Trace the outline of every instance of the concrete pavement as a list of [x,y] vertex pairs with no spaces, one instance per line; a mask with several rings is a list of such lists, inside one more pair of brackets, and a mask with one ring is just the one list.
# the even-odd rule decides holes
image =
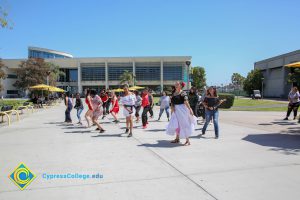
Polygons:
[[[225,112],[220,113],[221,125],[221,132],[220,139],[214,139],[213,126],[210,126],[205,137],[198,138],[202,125],[199,125],[191,140],[192,145],[187,147],[168,143],[172,138],[163,133],[167,122],[164,114],[161,123],[151,119],[147,130],[141,129],[140,124],[135,124],[134,137],[130,138],[121,135],[124,131],[124,119],[117,125],[110,123],[111,118],[102,120],[106,133],[100,134],[92,128],[87,129],[77,125],[70,126],[63,123],[64,117],[64,106],[58,106],[34,114],[9,127],[0,127],[0,199],[8,200],[13,199],[89,199],[152,199],[221,199],[236,200],[294,199],[298,199],[300,192],[299,188],[300,180],[300,125],[291,121],[287,122],[280,121],[282,113],[267,113],[263,116],[255,112]],[[21,161],[23,162],[38,176],[24,191],[20,191],[7,177]],[[46,180],[42,177],[44,173],[51,174],[76,173],[103,173],[103,180],[82,180],[68,179]],[[72,115],[74,122],[76,121],[74,109]],[[159,114],[156,108],[155,115]]]

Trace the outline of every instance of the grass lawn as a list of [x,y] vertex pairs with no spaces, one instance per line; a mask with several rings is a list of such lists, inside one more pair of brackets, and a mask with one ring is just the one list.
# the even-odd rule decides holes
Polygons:
[[234,104],[233,107],[246,106],[264,106],[264,105],[268,106],[273,105],[277,105],[281,104],[286,105],[287,103],[280,102],[276,101],[266,100],[257,100],[249,99],[235,98]]

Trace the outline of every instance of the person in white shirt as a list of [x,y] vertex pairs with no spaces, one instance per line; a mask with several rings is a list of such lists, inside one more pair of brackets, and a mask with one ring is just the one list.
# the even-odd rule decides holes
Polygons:
[[158,121],[159,121],[165,109],[168,120],[169,122],[169,117],[170,113],[169,115],[170,101],[170,97],[168,96],[167,95],[165,91],[163,91],[159,101],[160,109],[160,111]]
[[124,91],[124,95],[121,99],[121,102],[123,106],[123,113],[126,118],[126,129],[125,133],[129,133],[127,137],[132,137],[133,121],[133,108],[135,104],[136,100],[136,95],[129,91],[129,85],[127,84],[126,83],[123,87]]
[[[289,117],[292,111],[294,112],[294,120],[295,120],[297,116],[297,112],[300,104],[299,96],[300,98],[299,92],[297,87],[293,87],[290,92],[288,96],[289,104],[288,103],[288,108],[286,118],[284,118],[284,120],[288,120]],[[300,119],[299,120],[300,122]]]

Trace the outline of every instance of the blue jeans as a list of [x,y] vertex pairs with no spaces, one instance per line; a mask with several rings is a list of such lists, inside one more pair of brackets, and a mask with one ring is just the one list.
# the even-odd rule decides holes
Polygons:
[[65,122],[72,122],[70,113],[72,109],[72,106],[68,106],[66,109],[65,114]]
[[205,132],[207,128],[208,125],[213,118],[214,127],[215,131],[215,136],[218,137],[219,137],[219,129],[218,120],[219,114],[218,110],[210,110],[206,109],[205,112],[205,123],[202,129],[202,134],[205,134]]
[[164,108],[160,108],[159,118],[160,120],[161,115],[162,115],[165,109],[167,117],[168,119],[169,117],[169,107],[165,107],[167,108],[162,109]]
[[84,109],[80,108],[78,109],[77,110],[77,117],[79,121],[80,123],[81,121],[81,114],[83,110]]

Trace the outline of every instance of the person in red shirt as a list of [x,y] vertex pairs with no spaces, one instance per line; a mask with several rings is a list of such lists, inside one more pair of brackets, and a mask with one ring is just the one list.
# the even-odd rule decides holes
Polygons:
[[142,116],[142,124],[144,129],[147,128],[148,121],[147,112],[149,112],[150,108],[150,105],[148,93],[148,89],[144,89],[142,95],[142,105],[143,109]]
[[102,107],[103,105],[103,115],[102,119],[104,119],[107,113],[106,109],[106,105],[108,101],[108,95],[107,95],[105,90],[102,90],[100,94],[100,97],[103,103]]
[[110,111],[111,115],[113,116],[115,120],[112,122],[118,123],[120,122],[117,117],[118,111],[119,113],[119,108],[118,99],[113,91],[109,94],[111,94],[111,98],[112,108]]

